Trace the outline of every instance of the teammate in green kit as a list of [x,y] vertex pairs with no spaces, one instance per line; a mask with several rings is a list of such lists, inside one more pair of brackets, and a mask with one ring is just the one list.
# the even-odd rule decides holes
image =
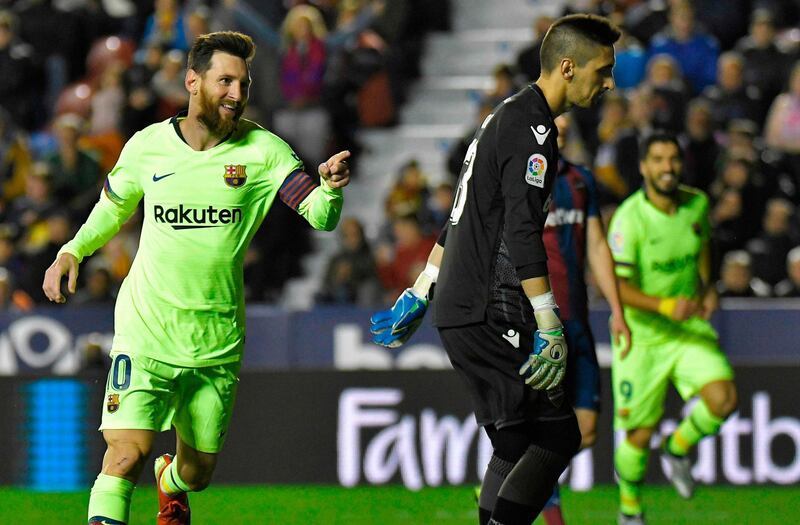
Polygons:
[[106,243],[144,200],[144,219],[138,252],[116,302],[112,365],[106,386],[101,428],[107,446],[102,469],[93,486],[89,503],[89,524],[127,524],[129,517],[131,494],[151,449],[156,432],[177,429],[176,457],[164,454],[156,460],[155,470],[159,491],[159,524],[189,524],[188,492],[203,490],[209,483],[232,413],[244,343],[243,262],[248,245],[277,197],[301,214],[314,228],[329,231],[337,225],[343,204],[342,189],[349,181],[348,152],[340,152],[318,167],[321,185],[304,172],[302,163],[289,146],[278,137],[241,116],[247,104],[250,84],[249,65],[256,50],[250,37],[237,32],[220,32],[199,36],[190,51],[185,86],[190,94],[188,111],[138,132],[126,144],[116,165],[109,174],[98,203],[73,240],[64,246],[45,275],[43,288],[50,301],[65,303],[67,294],[61,291],[62,277],[68,276],[67,291],[74,294],[79,262]]
[[644,524],[640,493],[647,463],[651,437],[663,414],[665,394],[670,381],[685,401],[698,394],[700,398],[676,430],[662,445],[663,455],[669,466],[666,473],[682,497],[691,497],[693,488],[688,451],[703,437],[716,434],[724,421],[736,408],[736,394],[732,369],[719,347],[717,334],[707,319],[719,305],[710,276],[708,199],[701,191],[679,184],[682,168],[681,150],[675,136],[657,132],[645,139],[641,149],[640,169],[645,187],[632,195],[616,211],[609,228],[609,242],[615,262],[626,319],[631,331],[632,345],[628,353],[619,344],[613,347],[612,377],[616,428],[627,432],[615,452],[615,464],[620,490],[619,524]]

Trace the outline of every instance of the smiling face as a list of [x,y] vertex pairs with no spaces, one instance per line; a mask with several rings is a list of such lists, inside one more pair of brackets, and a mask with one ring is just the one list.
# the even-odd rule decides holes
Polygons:
[[567,71],[563,72],[569,79],[566,94],[568,105],[587,108],[596,104],[604,93],[615,88],[615,84],[612,72],[615,62],[613,46],[597,46],[599,53],[582,65],[578,65],[572,60],[568,60]]
[[243,59],[221,51],[215,51],[211,59],[209,69],[201,76],[191,69],[187,75],[187,86],[192,94],[190,105],[196,104],[198,119],[214,136],[225,136],[232,132],[235,128],[247,104],[249,96],[250,77],[249,70],[246,63]]
[[676,195],[680,181],[683,164],[678,146],[672,142],[664,141],[650,143],[646,156],[640,161],[640,169],[647,189],[661,195],[669,197]]

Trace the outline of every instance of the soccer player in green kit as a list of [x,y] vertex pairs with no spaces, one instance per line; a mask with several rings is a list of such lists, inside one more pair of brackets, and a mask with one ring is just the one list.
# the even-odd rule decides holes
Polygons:
[[663,455],[669,465],[668,476],[682,497],[691,498],[693,487],[688,451],[703,437],[716,434],[724,421],[736,408],[736,394],[732,369],[719,347],[717,334],[708,320],[719,304],[710,276],[708,199],[701,191],[679,184],[682,168],[681,150],[675,136],[657,132],[645,139],[640,150],[640,167],[645,187],[627,198],[615,213],[609,228],[609,242],[615,262],[626,319],[631,330],[632,344],[628,353],[619,345],[613,345],[612,377],[616,428],[626,430],[626,435],[615,451],[615,464],[620,490],[619,524],[635,525],[644,523],[640,494],[647,464],[651,437],[663,414],[666,391],[670,381],[685,401],[698,394],[700,399],[674,432],[662,444]]
[[283,140],[241,116],[247,104],[250,84],[249,65],[256,50],[250,37],[237,32],[220,32],[199,36],[190,51],[185,86],[190,94],[188,112],[141,130],[128,141],[92,213],[73,240],[65,245],[45,275],[43,288],[49,299],[60,304],[67,300],[60,287],[63,276],[68,276],[68,291],[74,294],[79,262],[109,241],[144,198],[144,218],[139,249],[116,303],[112,364],[106,387],[101,428],[107,446],[102,469],[91,490],[88,515],[90,524],[128,524],[132,490],[151,451],[155,433],[176,427],[177,439],[176,454],[157,457],[155,469],[159,492],[159,525],[190,523],[187,492],[203,490],[209,483],[232,413],[244,343],[243,261],[248,245],[277,196],[300,214],[315,228],[330,231],[337,225],[343,204],[342,189],[349,181],[346,151],[338,153],[318,167],[321,185],[304,172],[302,162]]

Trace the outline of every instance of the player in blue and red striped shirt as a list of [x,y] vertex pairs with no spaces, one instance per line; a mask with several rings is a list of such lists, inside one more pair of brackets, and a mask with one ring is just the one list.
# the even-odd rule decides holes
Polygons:
[[[585,276],[587,259],[599,288],[608,301],[611,308],[610,332],[613,338],[624,336],[626,345],[630,345],[630,333],[624,318],[611,254],[600,215],[595,180],[589,169],[571,163],[560,156],[558,174],[554,183],[543,235],[548,261],[548,269],[551,284],[563,323],[570,355],[567,361],[566,389],[576,413],[582,437],[581,448],[591,446],[596,440],[595,430],[600,403],[600,379],[594,339],[588,322],[588,300]],[[548,525],[563,524],[557,485],[542,514]],[[565,140],[568,136],[570,120],[565,114],[555,119],[558,130],[559,151],[563,151]]]

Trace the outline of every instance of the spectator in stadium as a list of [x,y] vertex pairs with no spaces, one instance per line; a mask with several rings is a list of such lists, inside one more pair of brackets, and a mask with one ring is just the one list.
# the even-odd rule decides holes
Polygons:
[[29,175],[33,159],[23,133],[13,122],[9,113],[0,106],[0,187],[2,191],[0,195],[0,216],[12,200],[24,193],[25,181]]
[[647,75],[644,82],[652,89],[653,97],[652,101],[653,109],[653,127],[668,130],[676,134],[683,129],[686,105],[689,99],[688,89],[683,80],[679,64],[673,57],[665,53],[661,53],[651,57],[647,65]]
[[743,211],[743,198],[740,190],[732,188],[725,188],[717,197],[710,214],[710,219],[712,226],[712,238],[718,254],[722,255],[730,251],[743,248],[748,238],[751,227],[746,221]]
[[346,218],[341,221],[339,229],[339,234],[341,241],[339,250],[328,260],[327,267],[322,285],[317,301],[324,304],[354,304],[367,307],[375,305],[381,298],[381,286],[378,280],[375,260],[361,224],[356,218]]
[[89,265],[84,287],[79,288],[72,300],[76,305],[105,306],[109,306],[113,305],[115,298],[113,292],[113,283],[109,271],[101,265]]
[[717,200],[726,190],[731,189],[739,193],[742,199],[742,208],[741,213],[745,223],[744,230],[739,233],[745,236],[740,240],[745,241],[753,237],[759,230],[766,196],[763,187],[755,181],[754,164],[747,159],[736,157],[726,157],[721,160],[720,173],[710,187],[710,195]]
[[158,97],[152,86],[152,79],[160,69],[164,54],[162,47],[158,44],[150,43],[136,53],[134,64],[126,70],[123,79],[123,84],[125,88],[126,100],[123,110],[122,123],[122,131],[125,138],[130,138],[134,133],[157,120],[158,102]]
[[791,73],[788,89],[777,97],[772,104],[765,128],[765,139],[769,147],[791,156],[800,156],[800,60],[794,64]]
[[615,54],[616,62],[614,68],[614,75],[618,88],[624,90],[634,88],[640,84],[645,76],[647,59],[646,50],[637,39],[628,33],[623,33],[622,37],[615,47]]
[[143,45],[156,43],[171,49],[176,49],[185,52],[189,50],[189,41],[187,37],[184,17],[179,0],[155,0],[155,11],[147,19],[141,41]]
[[46,158],[52,175],[53,189],[56,198],[68,208],[79,220],[85,218],[97,199],[101,185],[101,170],[98,162],[95,157],[79,146],[79,140],[83,133],[85,124],[84,120],[77,114],[67,113],[58,117],[53,124],[53,129],[58,143],[58,149]]
[[493,107],[497,106],[510,96],[517,92],[521,87],[516,83],[514,71],[510,65],[505,63],[496,65],[492,72],[493,85],[483,96],[487,103]]
[[43,305],[48,303],[41,284],[42,276],[46,270],[55,259],[61,246],[70,239],[73,229],[72,223],[68,214],[63,210],[51,209],[41,222],[43,227],[42,238],[35,244],[29,242],[25,249],[24,258],[24,269],[18,279],[18,288],[26,294],[36,305]]
[[26,252],[38,250],[48,240],[46,221],[47,216],[59,206],[54,198],[52,189],[53,185],[51,168],[44,162],[35,162],[32,168],[32,172],[25,182],[25,193],[13,201],[8,210],[7,221],[15,226],[20,233],[20,248]]
[[517,72],[519,73],[526,83],[534,81],[539,77],[541,69],[540,60],[540,51],[543,38],[550,26],[554,20],[551,16],[543,15],[538,17],[534,20],[533,27],[533,36],[532,43],[528,46],[524,48],[517,54],[516,61]]
[[378,247],[376,256],[378,275],[383,286],[386,291],[386,300],[392,300],[406,288],[412,285],[419,273],[424,269],[428,256],[436,241],[436,236],[425,236],[420,227],[418,218],[412,214],[396,217],[392,222],[392,228],[395,241],[392,245],[385,244]]
[[762,231],[747,243],[746,247],[751,257],[753,276],[765,282],[772,287],[786,277],[786,267],[785,263],[788,252],[797,244],[797,239],[790,230],[790,225],[794,212],[794,207],[792,203],[782,198],[772,198],[767,203],[765,213],[762,220]]
[[597,131],[598,139],[598,147],[594,163],[595,167],[594,172],[603,194],[603,202],[611,201],[619,202],[632,192],[640,183],[639,177],[632,181],[623,178],[618,160],[619,148],[619,143],[622,138],[633,135],[633,125],[628,116],[628,102],[623,96],[612,93],[604,96],[602,104],[601,116]]
[[411,159],[401,167],[395,183],[390,190],[385,202],[386,215],[389,220],[389,225],[384,226],[381,238],[388,238],[392,237],[392,232],[387,230],[393,229],[392,223],[395,218],[412,215],[422,224],[427,216],[427,204],[430,192],[427,183],[426,177],[421,168],[417,159]]
[[717,68],[717,83],[706,88],[702,94],[710,103],[713,121],[716,129],[721,130],[727,129],[729,122],[734,119],[744,119],[752,121],[759,125],[763,123],[766,111],[759,87],[744,84],[744,59],[740,53],[731,51],[720,55]]
[[494,108],[489,100],[481,98],[477,105],[477,109],[473,126],[457,141],[450,147],[447,158],[447,168],[449,173],[452,177],[453,181],[457,180],[463,167],[468,148],[473,140],[475,134],[479,127]]
[[667,13],[663,6],[652,5],[648,0],[621,0],[615,3],[615,7],[620,10],[622,17],[622,24],[626,31],[636,39],[646,45],[648,45],[653,36],[661,32],[668,23]]
[[735,250],[726,254],[723,259],[720,280],[717,284],[717,290],[719,297],[735,297],[739,298],[748,297],[769,297],[771,290],[769,285],[752,275],[751,258],[747,252],[742,250]]
[[44,90],[43,79],[37,73],[36,63],[37,59],[34,48],[20,39],[17,32],[18,21],[15,15],[3,9],[0,13],[0,105],[11,115],[13,122],[27,129],[32,129],[36,122],[36,107],[41,105],[40,99]]
[[800,246],[797,246],[788,252],[786,259],[786,264],[787,278],[778,283],[774,288],[774,295],[777,297],[800,297]]
[[281,63],[281,90],[286,101],[293,109],[316,105],[321,97],[326,60],[326,48],[324,39],[328,31],[318,10],[314,6],[299,5],[289,10],[282,29],[285,46]]
[[764,101],[772,101],[782,90],[788,77],[787,72],[790,66],[789,56],[777,47],[775,42],[776,32],[773,15],[770,10],[763,8],[757,8],[752,14],[749,33],[738,41],[735,49],[743,56],[743,75],[745,85],[757,87],[761,91]]
[[707,192],[715,176],[716,166],[720,152],[720,147],[715,138],[710,105],[708,101],[699,96],[691,101],[688,105],[684,130],[680,137],[686,158],[684,179],[687,184]]
[[122,62],[112,62],[103,71],[100,77],[99,87],[92,95],[91,104],[92,108],[89,129],[90,134],[120,133],[122,127],[121,122],[125,101],[125,93],[123,85],[123,78],[125,67]]
[[444,226],[447,222],[453,205],[454,189],[452,183],[444,182],[435,187],[428,201],[428,209],[427,224],[425,228],[426,233],[438,233]]
[[669,14],[669,24],[665,30],[653,37],[647,55],[652,56],[663,53],[671,55],[679,64],[684,76],[694,94],[699,94],[706,87],[713,84],[716,79],[716,63],[719,52],[719,44],[715,38],[697,27],[694,10],[691,3],[686,0],[678,0],[671,3]]
[[15,242],[19,232],[15,226],[8,224],[0,224],[0,266],[9,272],[9,282],[14,283],[19,277],[24,269],[24,262],[22,257],[19,253]]
[[184,75],[185,57],[182,51],[174,49],[164,55],[160,69],[156,72],[151,81],[152,89],[158,98],[156,119],[161,120],[172,117],[180,110],[184,109],[188,102],[188,95],[184,86]]
[[[654,109],[652,88],[646,85],[642,85],[628,93],[626,125],[614,138],[613,146],[609,149],[598,150],[598,154],[595,158],[596,173],[599,184],[601,207],[618,203],[638,189],[641,185],[641,178],[638,167],[638,147],[639,137],[648,135],[653,128]],[[617,183],[607,187],[603,171],[612,170],[617,176]]]

